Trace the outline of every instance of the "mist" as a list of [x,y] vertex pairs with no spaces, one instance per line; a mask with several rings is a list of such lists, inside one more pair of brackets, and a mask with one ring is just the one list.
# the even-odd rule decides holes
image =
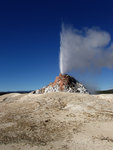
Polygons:
[[99,69],[100,71],[103,67],[112,68],[113,68],[113,43],[111,42],[111,38],[109,33],[106,31],[104,31],[96,27],[90,28],[84,28],[80,30],[70,26],[67,26],[63,24],[62,27],[62,29],[60,35],[60,71],[63,75],[64,74],[71,71],[87,71],[91,72],[93,71],[98,72]]

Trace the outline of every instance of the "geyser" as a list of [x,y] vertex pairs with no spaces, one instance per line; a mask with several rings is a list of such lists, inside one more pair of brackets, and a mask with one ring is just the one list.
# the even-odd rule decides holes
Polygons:
[[78,71],[85,70],[92,70],[92,67],[95,71],[97,70],[102,68],[103,67],[113,68],[113,43],[110,44],[110,39],[111,41],[110,35],[108,32],[100,30],[99,28],[90,28],[92,29],[85,28],[82,30],[75,29],[72,27],[62,25],[62,30],[60,36],[60,72],[63,74],[73,70],[80,70]]
[[56,77],[55,81],[44,87],[35,91],[32,92],[35,94],[41,94],[53,92],[64,92],[77,93],[75,92],[82,93],[88,93],[88,91],[84,86],[83,84],[82,84],[74,78],[72,76],[66,75],[68,74],[62,75],[60,72],[59,76]]

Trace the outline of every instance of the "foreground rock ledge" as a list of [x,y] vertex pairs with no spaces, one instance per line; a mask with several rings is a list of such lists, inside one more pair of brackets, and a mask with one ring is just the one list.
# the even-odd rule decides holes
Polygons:
[[75,93],[55,92],[57,93],[37,94],[17,94],[19,93],[11,94],[7,94],[0,97],[0,150],[113,150],[113,95],[91,95],[87,94]]

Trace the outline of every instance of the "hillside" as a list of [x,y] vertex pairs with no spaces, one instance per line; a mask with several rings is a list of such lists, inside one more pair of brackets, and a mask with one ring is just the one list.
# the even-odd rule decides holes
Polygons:
[[113,127],[113,95],[109,94],[103,95],[94,95],[75,93],[55,92],[57,93],[39,94],[31,94],[33,93],[25,94],[14,93],[12,94],[8,94],[0,96],[0,150],[93,150],[112,150],[113,146],[113,133],[112,135]]
[[2,91],[0,92],[0,96],[3,95],[7,94],[16,93],[24,94],[32,92],[32,90],[30,91],[4,91],[6,92]]
[[100,94],[113,94],[113,89],[108,90],[98,91],[95,93]]

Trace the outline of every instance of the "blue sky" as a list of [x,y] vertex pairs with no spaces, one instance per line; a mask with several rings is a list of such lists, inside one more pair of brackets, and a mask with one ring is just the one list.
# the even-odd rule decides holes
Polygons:
[[[79,29],[83,27],[91,27],[96,26],[110,33],[113,42],[113,4],[112,0],[66,0],[68,1],[60,0],[55,1],[51,0],[26,1],[22,1],[6,1],[0,2],[0,67],[1,65],[0,74],[0,91],[22,90],[26,90],[37,89],[53,81],[55,77],[59,74],[59,61],[60,39],[60,34],[62,21],[67,24],[71,24],[75,27]],[[106,89],[113,88],[113,69],[111,70],[105,68],[95,78],[98,82],[98,87],[101,89]]]

